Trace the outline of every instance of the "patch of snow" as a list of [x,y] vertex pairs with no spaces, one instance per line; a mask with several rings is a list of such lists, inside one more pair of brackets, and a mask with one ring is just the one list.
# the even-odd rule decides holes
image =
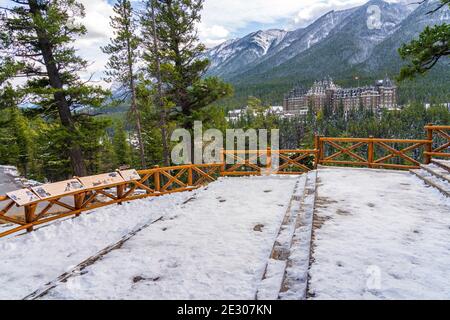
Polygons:
[[77,218],[58,221],[41,228],[32,233],[0,239],[0,299],[21,299],[32,292],[96,253],[110,244],[119,240],[125,235],[139,226],[171,212],[184,201],[194,194],[188,192],[170,195],[158,198],[139,200],[121,205],[116,205],[96,210],[90,213],[85,213]]
[[385,171],[361,169],[345,169],[329,168],[319,170],[318,202],[316,206],[316,221],[324,224],[315,231],[313,262],[309,273],[311,277],[309,291],[315,299],[448,299],[450,295],[449,271],[450,267],[450,200],[433,188],[427,188],[415,177],[408,172]]
[[15,166],[4,165],[0,165],[0,171],[1,169],[4,173],[9,175],[13,177],[19,177],[20,175],[20,174]]
[[[111,252],[102,259],[84,270],[83,274],[72,278],[53,289],[45,299],[227,299],[254,299],[255,295],[279,228],[298,177],[271,177],[224,178],[210,185],[203,191],[197,193],[196,199],[173,207],[164,215],[164,221],[159,222],[140,232],[119,249]],[[136,206],[135,213],[140,213]]]

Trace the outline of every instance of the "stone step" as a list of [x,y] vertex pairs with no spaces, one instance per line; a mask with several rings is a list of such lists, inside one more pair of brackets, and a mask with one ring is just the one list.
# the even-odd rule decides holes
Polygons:
[[308,273],[310,264],[313,221],[317,191],[318,171],[309,173],[308,181],[305,188],[305,193],[301,207],[301,211],[297,218],[294,236],[292,238],[289,256],[286,266],[283,282],[280,292],[279,299],[284,300],[304,300],[307,298],[308,282]]
[[440,179],[434,175],[423,169],[420,169],[416,170],[411,170],[410,172],[412,173],[422,180],[428,185],[431,187],[433,187],[438,190],[445,195],[445,196],[450,197],[450,183]]
[[431,174],[442,180],[447,182],[450,183],[450,171],[448,171],[440,166],[439,166],[435,164],[432,164],[428,165],[421,165],[421,168]]
[[[270,258],[267,264],[265,273],[257,291],[256,300],[270,300],[283,299],[291,288],[291,286],[295,286],[295,292],[300,294],[294,298],[299,299],[305,299],[306,295],[310,254],[311,232],[312,219],[313,215],[316,191],[317,171],[312,171],[302,177],[305,180],[300,182],[302,187],[296,187],[284,220],[274,244]],[[299,246],[303,249],[301,253],[295,251],[295,259],[292,260],[293,246]],[[292,275],[288,272],[289,268],[295,268],[295,282]],[[298,276],[301,269],[302,275]]]
[[299,180],[296,185],[284,218],[280,227],[277,237],[274,242],[272,251],[267,263],[263,277],[256,293],[256,300],[277,300],[281,289],[287,262],[289,255],[291,240],[295,231],[295,223],[297,219],[305,193],[306,188],[308,181],[308,175],[304,174]]
[[446,160],[432,159],[432,164],[434,164],[442,168],[443,169],[448,170],[446,171],[450,172],[450,160]]

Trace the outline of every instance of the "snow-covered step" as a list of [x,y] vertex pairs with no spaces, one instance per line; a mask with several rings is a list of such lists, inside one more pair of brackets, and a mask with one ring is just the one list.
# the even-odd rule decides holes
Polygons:
[[267,263],[263,277],[257,291],[256,296],[256,300],[277,300],[279,295],[283,281],[287,262],[290,252],[290,248],[295,229],[297,219],[304,196],[307,183],[307,175],[303,175],[297,182],[283,220],[274,243],[271,254]]
[[303,187],[295,192],[292,198],[290,208],[287,213],[286,217],[275,242],[271,257],[268,263],[266,271],[257,293],[257,300],[291,299],[304,300],[306,295],[310,254],[311,231],[316,191],[317,170],[304,175],[301,183]]
[[431,164],[429,165],[421,165],[421,169],[422,169],[435,176],[440,179],[450,183],[450,171],[447,170],[442,167],[435,164]]
[[436,165],[442,168],[443,169],[448,170],[446,171],[450,172],[450,160],[443,160],[433,159],[431,162]]
[[441,179],[428,171],[423,169],[419,169],[417,170],[411,170],[412,173],[422,180],[428,185],[435,188],[445,195],[449,197],[450,197],[450,183]]
[[301,206],[301,211],[297,219],[295,232],[292,240],[289,257],[285,271],[282,287],[280,291],[279,299],[286,300],[303,300],[307,298],[308,282],[308,276],[311,254],[312,230],[314,213],[317,191],[317,171],[308,173],[308,180],[305,189],[304,197]]

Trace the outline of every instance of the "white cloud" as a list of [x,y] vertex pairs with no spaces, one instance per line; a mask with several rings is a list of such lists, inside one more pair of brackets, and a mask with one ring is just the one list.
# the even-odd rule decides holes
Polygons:
[[[205,0],[202,20],[198,27],[200,39],[209,47],[215,46],[230,38],[243,36],[247,31],[255,31],[259,26],[269,25],[279,23],[278,27],[291,29],[305,26],[321,15],[331,10],[338,10],[356,6],[364,3],[368,0],[250,0],[246,1],[240,0]],[[81,75],[85,80],[94,74],[93,80],[101,81],[108,56],[102,53],[100,47],[105,46],[114,33],[109,24],[110,17],[113,13],[113,5],[106,0],[79,0],[85,7],[86,17],[81,20],[88,30],[88,34],[81,39],[76,40],[74,44],[80,55],[91,63],[87,70]],[[415,0],[388,0],[392,2],[407,1],[411,2]],[[5,0],[0,0],[0,3],[5,3]]]
[[[202,37],[202,41],[208,40],[208,41],[240,36],[242,36],[239,31],[252,29],[252,25],[255,25],[252,31],[256,31],[257,26],[279,23],[279,28],[290,29],[305,27],[319,17],[329,11],[334,10],[341,10],[361,5],[369,0],[253,0],[249,1],[237,0],[205,0],[204,9],[202,15],[202,28],[207,29],[213,26],[220,27],[229,31],[229,37],[217,36],[209,35]],[[385,2],[413,2],[417,0],[388,0]]]
[[75,42],[75,47],[79,50],[79,54],[91,63],[85,72],[81,75],[85,80],[93,75],[93,79],[105,86],[105,82],[101,81],[108,56],[103,53],[100,48],[108,43],[110,38],[113,36],[113,31],[110,26],[110,16],[113,15],[112,5],[105,0],[80,0],[78,1],[84,5],[86,16],[81,21],[87,29],[87,35]]
[[198,24],[198,29],[199,35],[202,41],[207,47],[211,47],[219,44],[226,40],[230,34],[230,33],[227,29],[222,26],[216,25],[208,26],[203,23]]

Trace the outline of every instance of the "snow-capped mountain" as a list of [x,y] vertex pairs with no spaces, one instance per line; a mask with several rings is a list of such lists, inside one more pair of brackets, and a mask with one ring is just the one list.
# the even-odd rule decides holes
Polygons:
[[398,28],[396,28],[395,32],[374,48],[370,56],[364,63],[364,70],[373,71],[381,65],[386,65],[386,57],[390,57],[389,61],[391,65],[397,65],[401,63],[400,57],[397,53],[399,46],[403,43],[407,43],[412,39],[417,37],[426,26],[431,26],[443,23],[450,23],[450,10],[447,5],[438,11],[431,13],[438,5],[440,1],[438,0],[428,1],[419,7],[399,24]]
[[235,39],[227,41],[208,51],[206,55],[211,62],[210,70],[210,74],[222,76],[234,73],[246,66],[258,61],[281,42],[287,34],[285,30],[271,29],[273,30],[262,31],[258,31],[250,34],[241,39]]
[[[403,3],[390,3],[380,0],[372,0],[364,5],[346,10],[328,12],[307,27],[291,31],[273,30],[256,32],[240,39],[231,40],[208,51],[208,57],[212,63],[208,73],[212,75],[217,75],[233,82],[244,82],[263,81],[268,78],[278,78],[307,73],[313,78],[316,74],[329,74],[338,73],[342,70],[347,70],[353,66],[364,65],[374,66],[373,62],[380,57],[386,60],[387,56],[380,53],[381,47],[398,57],[397,50],[400,45],[418,35],[425,25],[433,25],[439,22],[450,21],[448,7],[440,10],[438,16],[425,14],[438,5],[439,0],[429,0],[420,5],[407,5]],[[377,67],[384,61],[377,61]],[[380,19],[376,19],[378,12]],[[386,44],[391,47],[386,49]]]

